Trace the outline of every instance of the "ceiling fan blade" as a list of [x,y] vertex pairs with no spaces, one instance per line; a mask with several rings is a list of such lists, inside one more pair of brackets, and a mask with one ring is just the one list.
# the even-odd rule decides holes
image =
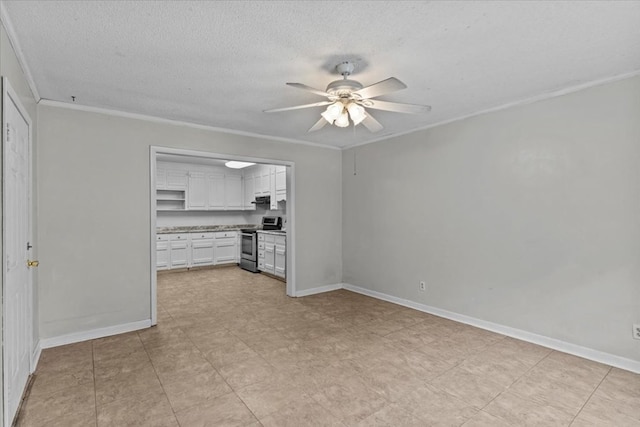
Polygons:
[[387,79],[373,84],[354,92],[353,93],[363,98],[371,98],[379,96],[407,88],[405,84],[399,80],[393,77]]
[[325,126],[328,123],[322,116],[319,121],[314,124],[308,131],[309,132],[313,132],[318,130]]
[[317,89],[311,87],[300,83],[286,83],[287,85],[307,91],[311,92],[318,95],[328,97],[330,96],[330,94],[324,91]]
[[361,122],[370,132],[374,133],[379,131],[383,129],[383,126],[374,118],[368,113],[367,112],[367,117]]
[[333,103],[333,101],[324,101],[320,102],[309,104],[300,105],[296,106],[279,108],[266,110],[262,111],[266,113],[278,112],[294,110],[308,108],[328,105]]
[[362,105],[368,108],[401,113],[422,114],[429,112],[431,109],[431,107],[426,105],[422,105],[399,103],[378,100],[370,99],[362,101]]

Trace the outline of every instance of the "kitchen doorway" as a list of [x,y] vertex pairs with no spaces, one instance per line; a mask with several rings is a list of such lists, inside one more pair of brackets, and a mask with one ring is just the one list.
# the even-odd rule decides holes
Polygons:
[[158,261],[162,264],[163,260],[158,258],[163,256],[163,250],[157,250],[157,245],[163,245],[157,240],[162,238],[157,232],[158,227],[157,214],[159,203],[175,206],[179,209],[187,210],[187,197],[186,192],[190,190],[176,190],[172,195],[170,187],[167,191],[168,196],[159,200],[157,193],[159,178],[158,158],[179,156],[187,162],[191,161],[203,163],[209,163],[219,161],[232,161],[254,163],[258,165],[271,165],[280,168],[283,172],[286,183],[286,259],[285,263],[286,275],[286,296],[296,297],[295,252],[295,166],[294,162],[271,159],[213,153],[164,147],[150,146],[150,217],[151,291],[151,325],[157,324],[157,283]]

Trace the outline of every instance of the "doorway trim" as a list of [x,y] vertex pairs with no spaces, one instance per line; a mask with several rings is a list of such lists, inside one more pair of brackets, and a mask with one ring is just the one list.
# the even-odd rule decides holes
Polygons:
[[286,243],[287,247],[286,256],[286,296],[296,297],[295,228],[295,162],[256,157],[191,150],[157,146],[150,146],[150,226],[150,268],[151,282],[150,286],[151,302],[151,325],[157,325],[157,289],[156,244],[157,237],[156,232],[156,177],[156,160],[158,154],[170,154],[215,159],[232,160],[282,166],[286,166],[287,224]]

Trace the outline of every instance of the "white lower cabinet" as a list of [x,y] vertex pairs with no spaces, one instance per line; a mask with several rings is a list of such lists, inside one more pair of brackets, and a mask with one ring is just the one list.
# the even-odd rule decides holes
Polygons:
[[169,269],[170,265],[169,256],[169,239],[168,235],[157,235],[156,244],[156,270],[164,270]]
[[214,233],[191,233],[191,266],[199,266],[214,265]]
[[156,270],[162,270],[228,264],[239,262],[238,241],[238,231],[233,231],[219,232],[179,233],[158,234],[156,241]]
[[274,274],[279,277],[285,278],[286,274],[286,236],[275,236],[274,249]]
[[214,265],[233,263],[237,263],[237,232],[216,232],[215,234]]
[[169,245],[170,251],[169,260],[171,269],[180,268],[184,268],[189,266],[190,257],[189,235],[188,233],[182,233],[178,234],[169,234]]
[[283,278],[286,278],[286,236],[267,233],[262,232],[258,232],[258,270]]

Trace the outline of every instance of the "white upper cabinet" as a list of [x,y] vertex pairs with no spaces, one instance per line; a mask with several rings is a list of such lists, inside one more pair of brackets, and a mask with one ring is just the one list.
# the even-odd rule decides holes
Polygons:
[[166,174],[166,188],[169,190],[186,190],[188,183],[188,173],[186,170],[174,169],[168,168]]
[[175,164],[167,162],[157,162],[156,167],[156,189],[163,190],[186,190],[188,183],[188,170],[185,164]]
[[158,210],[191,210],[195,211],[218,210],[255,210],[257,206],[253,203],[257,196],[271,196],[271,203],[269,209],[274,210],[278,209],[278,202],[286,200],[286,166],[257,165],[241,170],[235,170],[220,166],[198,164],[176,163],[161,161],[156,163],[156,182]]
[[203,210],[208,208],[208,192],[207,177],[204,172],[190,172],[188,179],[187,204],[187,209],[192,210]]
[[242,210],[243,206],[244,196],[242,186],[242,175],[228,174],[225,177],[225,208],[229,210]]
[[251,170],[247,171],[245,170],[243,173],[243,210],[255,210],[256,208],[255,204],[251,202],[255,201],[255,184],[254,175]]
[[167,165],[159,162],[156,165],[156,189],[162,190],[166,190],[167,188]]
[[275,166],[275,186],[276,192],[285,191],[286,193],[286,166]]
[[256,196],[271,196],[271,187],[270,183],[271,177],[271,165],[258,165],[255,175],[256,178],[255,193]]
[[226,199],[225,176],[223,173],[207,173],[207,182],[208,198],[207,209],[212,210],[223,210],[226,208],[225,197]]
[[253,178],[253,192],[255,197],[266,196],[271,196],[271,202],[269,209],[274,210],[278,210],[277,202],[286,200],[286,166],[262,165],[257,165],[246,169],[244,173],[245,185],[245,199],[248,199],[248,193],[251,184],[247,182]]
[[282,201],[286,201],[286,166],[274,166],[275,174],[275,199],[276,203]]

